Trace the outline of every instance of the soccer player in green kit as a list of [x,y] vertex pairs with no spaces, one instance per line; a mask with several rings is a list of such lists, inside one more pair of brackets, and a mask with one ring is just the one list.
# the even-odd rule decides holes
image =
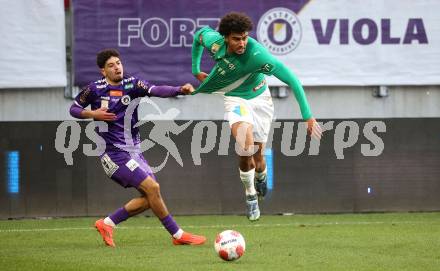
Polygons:
[[[307,121],[308,133],[319,140],[323,131],[312,115],[302,85],[294,74],[286,66],[273,56],[259,43],[248,35],[252,28],[252,21],[248,16],[242,13],[232,12],[227,14],[220,20],[218,32],[209,27],[205,27],[195,32],[192,50],[192,73],[202,83],[194,93],[211,93],[224,95],[225,115],[230,125],[232,134],[241,149],[237,152],[239,156],[239,164],[240,178],[245,188],[246,198],[247,216],[250,221],[255,221],[259,219],[260,215],[258,200],[264,198],[267,190],[267,184],[266,163],[264,157],[264,150],[273,117],[274,108],[269,90],[264,75],[273,75],[289,86],[292,90],[299,105],[303,119]],[[206,48],[216,63],[209,75],[200,70],[200,62],[204,48]]]

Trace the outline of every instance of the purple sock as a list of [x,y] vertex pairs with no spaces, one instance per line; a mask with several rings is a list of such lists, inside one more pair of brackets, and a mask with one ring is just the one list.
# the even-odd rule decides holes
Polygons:
[[170,234],[173,235],[178,231],[180,227],[177,224],[171,215],[169,213],[169,215],[160,220],[163,225]]
[[116,225],[126,220],[130,217],[129,213],[126,211],[124,207],[120,207],[122,208],[117,209],[114,213],[109,216],[110,218]]

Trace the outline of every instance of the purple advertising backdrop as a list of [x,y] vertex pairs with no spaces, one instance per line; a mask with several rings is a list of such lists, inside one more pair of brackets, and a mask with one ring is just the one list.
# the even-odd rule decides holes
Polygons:
[[[231,11],[244,12],[250,16],[254,23],[254,30],[250,35],[256,39],[255,30],[259,17],[272,7],[284,7],[298,13],[310,0],[285,1],[279,0],[238,1],[234,0],[213,1],[199,0],[150,0],[146,1],[138,0],[99,0],[95,1],[81,0],[73,0],[74,26],[74,71],[75,85],[81,86],[98,79],[100,75],[96,62],[96,53],[105,48],[115,48],[120,51],[126,73],[139,76],[156,84],[163,84],[178,85],[187,82],[196,82],[191,73],[191,47],[194,31],[206,24],[216,28],[219,20],[223,15]],[[214,63],[205,56],[202,62],[202,69],[207,73]]]

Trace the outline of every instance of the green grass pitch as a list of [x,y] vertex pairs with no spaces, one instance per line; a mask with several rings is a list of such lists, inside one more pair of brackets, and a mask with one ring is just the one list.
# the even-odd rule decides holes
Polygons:
[[[182,228],[188,231],[207,236],[208,242],[201,246],[173,246],[168,234],[155,217],[135,217],[123,223],[115,230],[114,239],[117,247],[114,249],[104,246],[100,236],[92,226],[96,218],[74,218],[35,220],[0,220],[0,270],[159,270],[253,270],[320,270],[440,270],[440,213],[388,213],[382,214],[306,215],[280,216],[262,216],[258,222],[251,223],[243,216],[176,216],[176,220]],[[216,234],[226,229],[233,229],[242,233],[246,241],[246,252],[242,258],[234,262],[223,262],[215,253],[213,244]]]

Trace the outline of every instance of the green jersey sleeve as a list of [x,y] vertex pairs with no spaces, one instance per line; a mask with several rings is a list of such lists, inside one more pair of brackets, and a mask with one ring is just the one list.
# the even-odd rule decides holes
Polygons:
[[293,73],[293,72],[282,63],[278,61],[280,63],[276,64],[276,68],[277,67],[274,71],[273,75],[283,82],[287,84],[292,90],[298,103],[300,108],[301,114],[304,120],[310,119],[312,116],[312,114],[302,85],[297,77]]
[[260,45],[257,50],[252,54],[256,55],[254,57],[255,69],[259,72],[263,73],[267,75],[273,75],[280,80],[288,85],[292,90],[299,105],[302,117],[306,120],[312,117],[312,114],[303,88],[298,78],[294,75],[292,71]]
[[207,48],[211,54],[214,54],[220,46],[220,41],[223,41],[223,37],[216,31],[209,27],[203,27],[194,34],[194,38],[192,48],[192,71],[193,75],[200,73],[200,64],[204,48]]

